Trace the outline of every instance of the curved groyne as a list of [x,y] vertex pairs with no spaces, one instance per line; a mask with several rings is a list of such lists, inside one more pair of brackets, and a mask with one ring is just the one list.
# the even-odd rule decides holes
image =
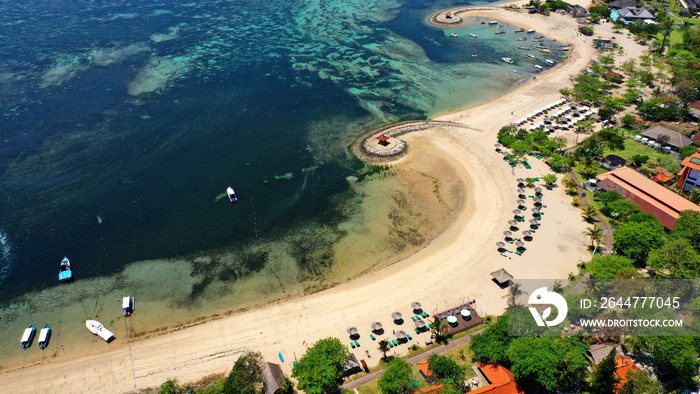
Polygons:
[[[382,127],[374,130],[364,137],[357,140],[353,148],[353,153],[363,161],[377,163],[385,163],[397,160],[406,155],[409,151],[409,145],[404,141],[397,137],[415,131],[425,130],[438,127],[448,127],[470,129],[470,127],[460,123],[444,121],[406,121]],[[379,137],[386,136],[384,144],[380,143]]]
[[461,13],[476,11],[492,11],[505,10],[518,12],[522,10],[521,8],[513,7],[482,6],[462,6],[445,10],[435,14],[429,18],[429,23],[441,27],[447,27],[459,25],[465,20],[458,15]]

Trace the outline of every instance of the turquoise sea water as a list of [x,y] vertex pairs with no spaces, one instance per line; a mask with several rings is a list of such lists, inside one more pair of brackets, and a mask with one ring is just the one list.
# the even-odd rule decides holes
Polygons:
[[[158,259],[161,268],[137,275],[142,299],[157,298],[171,283],[162,259],[190,256],[192,269],[171,268],[173,277],[195,277],[185,293],[194,300],[218,279],[229,283],[264,270],[274,271],[277,252],[264,246],[280,240],[302,274],[315,275],[330,263],[322,250],[343,235],[332,229],[349,214],[343,203],[351,196],[346,178],[355,174],[345,150],[356,136],[388,121],[424,117],[498,96],[533,74],[532,65],[515,48],[514,34],[493,35],[493,28],[478,24],[449,31],[431,26],[425,21],[432,13],[464,2],[333,0],[297,1],[123,1],[41,1],[0,3],[0,221],[0,298],[3,302],[3,324],[20,326],[43,304],[17,300],[22,294],[56,289],[59,261],[67,255],[73,262],[76,281],[105,280],[87,292],[70,296],[83,299],[123,290],[115,284],[131,262]],[[240,203],[231,205],[223,193],[229,184],[237,190]],[[95,316],[102,309],[82,306],[86,316]],[[516,59],[515,66],[499,61],[504,55]],[[480,39],[468,36],[474,30]]]

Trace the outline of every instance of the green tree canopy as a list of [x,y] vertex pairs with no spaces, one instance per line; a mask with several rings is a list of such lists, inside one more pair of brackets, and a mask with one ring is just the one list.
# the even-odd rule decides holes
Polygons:
[[700,212],[691,210],[680,211],[679,217],[676,221],[671,232],[671,237],[677,238],[682,237],[688,239],[691,244],[700,251]]
[[653,348],[652,353],[655,359],[657,367],[661,372],[669,372],[688,385],[692,384],[695,377],[700,366],[700,361],[696,359],[698,349],[693,337],[660,336],[653,338]]
[[223,389],[223,393],[230,394],[236,393],[245,394],[255,394],[264,393],[262,368],[263,358],[262,354],[258,352],[246,352],[239,357],[235,362],[232,370],[224,382]]
[[342,382],[343,366],[343,361],[350,356],[349,350],[336,338],[329,337],[318,341],[297,361],[292,370],[292,376],[298,380],[298,388],[310,394],[324,394],[338,388]]
[[665,391],[658,381],[649,377],[646,372],[639,370],[628,371],[623,386],[619,392],[619,394],[663,394]]
[[647,265],[655,268],[655,270],[664,272],[667,271],[669,276],[673,278],[686,278],[688,279],[700,277],[700,255],[687,239],[683,238],[677,238],[669,241],[659,248],[650,253],[647,261]]
[[608,355],[599,362],[594,371],[591,377],[590,390],[592,393],[601,394],[614,394],[616,391],[615,384],[620,381],[616,373],[615,357],[617,352],[617,348],[613,348]]
[[489,363],[499,363],[504,364],[508,362],[507,351],[513,339],[508,332],[508,311],[502,315],[497,317],[496,322],[481,333],[473,337],[469,344],[469,346],[473,354],[473,360]]
[[386,367],[384,373],[378,381],[378,388],[382,394],[409,394],[414,391],[412,384],[414,378],[411,365],[407,363],[404,359],[398,358],[393,358]]
[[613,233],[613,247],[616,252],[622,255],[630,258],[636,262],[641,263],[646,261],[649,252],[662,246],[664,242],[664,227],[653,222],[629,222],[619,225]]
[[587,265],[588,269],[591,274],[591,279],[611,279],[630,278],[635,275],[636,270],[631,259],[626,257],[612,254],[596,257]]
[[577,338],[571,337],[520,337],[514,339],[507,353],[512,366],[512,371],[517,380],[526,388],[533,389],[540,386],[549,391],[556,387],[567,387],[579,380],[587,365],[585,357],[586,345]]
[[433,354],[428,359],[428,366],[430,370],[434,375],[439,383],[453,390],[459,389],[465,380],[466,372],[465,368],[461,366],[451,357],[438,354]]
[[604,204],[617,200],[622,199],[622,197],[619,192],[618,192],[614,190],[609,190],[611,191],[607,191],[597,194],[595,197],[596,200],[600,201]]
[[627,221],[628,217],[641,211],[641,207],[635,202],[631,200],[625,199],[619,199],[606,204],[606,215],[613,218],[618,220]]

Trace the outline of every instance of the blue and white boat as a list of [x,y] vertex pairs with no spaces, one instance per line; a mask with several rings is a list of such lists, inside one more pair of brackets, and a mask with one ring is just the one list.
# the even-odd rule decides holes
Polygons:
[[51,330],[49,326],[45,325],[43,329],[40,332],[38,340],[38,347],[42,349],[46,348],[48,344],[50,338]]
[[526,32],[528,34],[532,34],[536,32],[536,31],[535,29],[531,29]]
[[232,187],[228,187],[226,191],[229,199],[231,203],[235,203],[239,200],[238,199],[236,195],[235,192]]
[[535,55],[531,54],[527,54],[527,57],[534,60],[539,60],[539,57]]
[[123,301],[122,304],[124,316],[130,316],[133,311],[134,307],[134,298],[127,295],[123,297]]
[[513,64],[514,62],[511,58],[505,57],[503,57],[502,60],[503,61],[510,64]]
[[34,325],[31,325],[27,328],[26,328],[21,339],[21,344],[22,348],[26,349],[30,346],[36,331]]
[[548,59],[545,59],[544,62],[546,65],[551,67],[552,66],[556,65],[556,62],[552,60]]
[[544,68],[543,67],[538,65],[534,65],[533,67],[538,71],[540,71],[540,72],[544,70]]
[[495,21],[491,21],[487,24],[491,25],[495,25],[498,24],[498,21],[497,21],[493,20]]
[[518,46],[515,48],[522,50],[528,50],[529,52],[530,48],[528,47]]
[[63,282],[67,282],[72,280],[73,278],[72,273],[71,264],[68,258],[64,257],[60,264],[59,281]]

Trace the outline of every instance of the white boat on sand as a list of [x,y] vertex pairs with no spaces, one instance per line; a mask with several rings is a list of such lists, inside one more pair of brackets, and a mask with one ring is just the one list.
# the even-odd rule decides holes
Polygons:
[[114,339],[114,334],[106,328],[105,328],[103,324],[95,320],[86,320],[86,326],[93,334],[97,335],[103,339],[107,342],[109,342]]

